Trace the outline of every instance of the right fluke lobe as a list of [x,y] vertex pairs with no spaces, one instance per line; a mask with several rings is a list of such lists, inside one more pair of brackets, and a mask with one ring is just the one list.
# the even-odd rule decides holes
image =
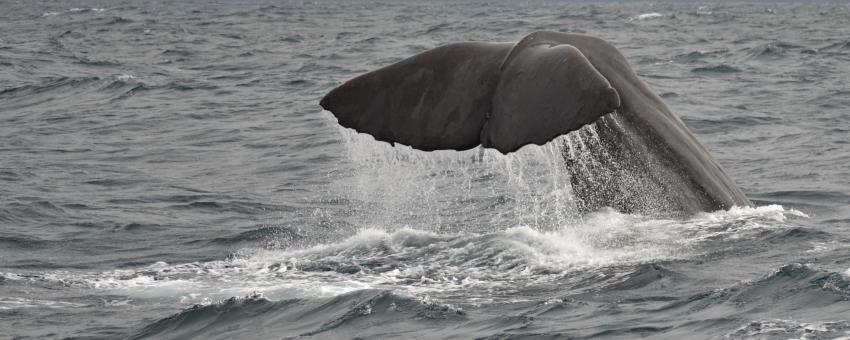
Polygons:
[[527,144],[543,144],[559,136],[596,121],[602,115],[613,112],[619,105],[619,97],[608,81],[602,76],[579,50],[569,45],[526,45],[518,44],[503,65],[498,85],[492,99],[494,112],[482,131],[481,142],[483,146],[494,148],[503,153],[512,152]]

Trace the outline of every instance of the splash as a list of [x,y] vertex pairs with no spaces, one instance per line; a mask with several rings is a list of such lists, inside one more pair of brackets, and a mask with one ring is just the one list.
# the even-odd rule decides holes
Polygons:
[[[803,213],[778,206],[735,208],[725,211],[701,213],[684,219],[603,208],[587,214],[580,211],[581,201],[574,197],[573,176],[596,176],[590,179],[612,184],[648,209],[664,209],[658,188],[642,179],[621,155],[615,155],[600,136],[605,126],[593,125],[541,146],[529,145],[507,156],[487,149],[427,152],[375,142],[371,137],[343,130],[350,162],[334,188],[346,196],[355,231],[340,240],[292,248],[245,248],[226,260],[173,264],[160,262],[141,268],[86,273],[62,271],[24,277],[6,274],[6,278],[96,290],[131,298],[136,303],[181,303],[206,304],[259,291],[271,299],[330,297],[367,289],[387,290],[404,295],[444,299],[462,295],[465,301],[488,302],[535,298],[535,289],[554,287],[579,291],[614,284],[643,267],[662,261],[689,259],[723,248],[716,245],[787,229],[784,223],[788,218],[807,218]],[[598,169],[617,169],[610,175]]]
[[376,228],[366,228],[344,240],[297,249],[244,249],[234,256],[225,260],[176,264],[160,262],[141,268],[86,273],[59,271],[38,275],[3,274],[7,279],[48,286],[52,284],[128,297],[136,303],[166,303],[209,304],[234,296],[243,296],[258,292],[273,300],[336,296],[366,289],[386,290],[407,296],[448,299],[459,294],[467,301],[488,302],[534,298],[535,287],[555,287],[577,291],[614,284],[645,264],[698,257],[719,249],[717,244],[727,244],[736,240],[763,237],[766,232],[780,233],[789,228],[784,222],[789,218],[800,218],[799,212],[774,206],[703,213],[686,220],[667,220],[632,214],[624,214],[608,209],[588,215],[583,221],[550,230],[538,230],[528,226],[519,226],[488,233],[469,232],[443,233],[405,228],[392,231]]

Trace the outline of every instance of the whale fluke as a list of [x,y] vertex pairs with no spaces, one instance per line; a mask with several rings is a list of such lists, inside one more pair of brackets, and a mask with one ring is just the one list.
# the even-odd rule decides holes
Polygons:
[[335,115],[341,125],[372,135],[378,140],[406,145],[425,151],[441,149],[465,150],[480,145],[508,153],[528,144],[542,144],[594,121],[604,114],[613,112],[620,104],[619,95],[578,49],[568,45],[547,46],[541,45],[515,51],[514,44],[457,43],[439,47],[353,79],[333,90],[320,101],[321,106]]

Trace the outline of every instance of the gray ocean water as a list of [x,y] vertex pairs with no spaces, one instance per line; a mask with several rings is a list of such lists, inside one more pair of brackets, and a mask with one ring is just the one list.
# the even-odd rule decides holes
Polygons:
[[[629,3],[358,1],[3,1],[0,9],[0,338],[305,339],[393,338],[405,339],[540,338],[850,338],[850,7],[847,3]],[[620,48],[634,68],[709,149],[756,206],[674,218],[661,208],[631,215],[607,209],[587,214],[577,213],[559,143],[582,138],[570,135],[543,146],[529,146],[509,156],[483,150],[426,153],[389,145],[343,129],[317,103],[326,92],[349,78],[445,43],[461,41],[515,41],[537,29],[584,33],[604,38]]]

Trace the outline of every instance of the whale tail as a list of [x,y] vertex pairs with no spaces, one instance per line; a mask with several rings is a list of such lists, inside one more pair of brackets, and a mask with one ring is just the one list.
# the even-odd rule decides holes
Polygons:
[[621,106],[619,94],[578,49],[570,45],[490,43],[455,43],[432,49],[394,64],[355,78],[334,89],[321,100],[321,106],[335,115],[341,125],[374,136],[377,140],[408,145],[414,148],[427,151],[442,149],[466,150],[481,145],[509,154],[527,144],[543,144],[561,135],[578,129]]
[[455,43],[432,49],[394,64],[355,78],[334,89],[321,100],[321,106],[334,114],[341,125],[374,136],[377,140],[408,145],[414,148],[428,151],[442,149],[466,150],[481,145],[508,154],[528,144],[543,144],[558,136],[579,129],[616,110],[616,123],[628,128],[616,131],[608,145],[619,150],[637,150],[660,162],[640,161],[642,172],[651,173],[672,192],[680,193],[690,211],[724,209],[737,205],[746,206],[751,203],[689,129],[633,71],[625,58],[615,47],[601,39],[579,34],[541,31],[529,34],[517,43]]

